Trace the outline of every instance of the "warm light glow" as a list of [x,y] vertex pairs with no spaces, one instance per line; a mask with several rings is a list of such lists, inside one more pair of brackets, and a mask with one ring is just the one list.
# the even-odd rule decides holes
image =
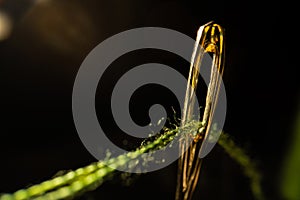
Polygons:
[[12,28],[12,22],[9,16],[5,13],[1,11],[0,12],[0,41],[3,40],[7,39],[9,36],[11,32]]

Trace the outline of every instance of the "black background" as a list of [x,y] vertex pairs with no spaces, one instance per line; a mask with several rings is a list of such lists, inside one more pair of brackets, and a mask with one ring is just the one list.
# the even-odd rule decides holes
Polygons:
[[[280,171],[289,142],[299,97],[299,85],[297,81],[296,65],[291,62],[297,59],[293,50],[297,36],[293,34],[290,5],[286,3],[274,1],[267,3],[251,1],[247,2],[211,1],[166,1],[162,0],[146,1],[121,0],[103,1],[90,0],[82,1],[52,0],[47,3],[34,5],[31,1],[0,1],[1,8],[9,13],[14,21],[14,30],[8,39],[0,42],[1,133],[0,142],[0,192],[10,192],[50,178],[59,170],[75,169],[95,161],[82,144],[78,136],[73,122],[71,105],[73,84],[77,71],[86,55],[98,44],[105,39],[115,34],[128,29],[146,26],[158,26],[176,30],[195,38],[198,27],[212,20],[226,28],[226,62],[224,78],[228,103],[227,117],[224,130],[233,136],[239,145],[243,146],[257,163],[264,176],[263,189],[269,199],[281,199],[279,189]],[[194,199],[253,199],[246,179],[238,165],[227,156],[220,147],[216,147],[205,159],[199,184]],[[164,169],[139,176],[129,187],[123,186],[118,178],[101,186],[98,190],[84,195],[82,199],[174,199],[176,180],[176,162]],[[123,59],[115,62],[111,67],[117,75],[126,67],[155,60],[179,69],[183,74],[187,74],[188,64],[172,55],[161,55],[165,52],[145,51],[136,53],[137,59],[132,55],[125,55]],[[145,89],[152,94],[145,97],[151,102],[156,102],[157,98],[164,101],[165,90]],[[107,97],[97,95],[97,105],[99,109],[108,105]],[[108,86],[102,95],[109,94],[110,84],[114,76],[106,78]],[[139,110],[145,104],[135,103]],[[103,119],[100,123],[107,124],[112,123]],[[141,112],[144,117],[147,110]],[[110,127],[112,132],[117,128]]]

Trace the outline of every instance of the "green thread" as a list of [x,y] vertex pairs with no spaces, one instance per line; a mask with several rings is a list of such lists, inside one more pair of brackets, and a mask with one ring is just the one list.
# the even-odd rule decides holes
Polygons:
[[[192,121],[183,127],[174,126],[172,129],[164,128],[164,133],[154,136],[154,140],[150,141],[147,139],[141,144],[140,148],[117,157],[108,159],[94,163],[82,168],[80,168],[74,171],[70,171],[65,174],[32,186],[26,189],[19,190],[12,194],[4,194],[0,196],[0,200],[24,200],[28,199],[43,200],[54,200],[72,198],[78,196],[86,191],[93,190],[100,186],[103,182],[115,172],[114,168],[120,168],[127,164],[131,169],[138,164],[138,156],[143,156],[144,153],[154,151],[162,148],[171,143],[178,134],[182,135],[197,132],[204,124],[196,121]],[[258,200],[264,200],[260,185],[261,177],[254,164],[241,148],[237,147],[229,135],[223,133],[218,141],[219,145],[228,153],[231,158],[241,165],[244,170],[245,175],[250,178],[251,187],[254,197]],[[210,139],[214,139],[214,133],[216,133],[216,128],[214,125]],[[144,164],[154,159],[150,157],[144,157]]]
[[253,196],[258,200],[264,200],[265,198],[262,191],[261,184],[261,175],[257,168],[255,164],[242,148],[238,147],[228,134],[224,133],[222,133],[218,141],[218,143],[232,159],[240,165],[243,170],[245,175],[249,178],[251,188]]

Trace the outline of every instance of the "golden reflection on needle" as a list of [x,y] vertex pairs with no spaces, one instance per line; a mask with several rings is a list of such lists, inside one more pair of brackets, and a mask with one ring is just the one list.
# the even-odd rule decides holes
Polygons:
[[[176,193],[176,200],[180,200],[182,199],[187,200],[191,199],[194,191],[198,182],[202,161],[199,157],[203,147],[203,143],[207,140],[218,98],[219,91],[221,83],[221,77],[223,73],[224,65],[224,30],[220,25],[210,22],[199,28],[196,43],[192,57],[186,93],[185,102],[181,124],[182,126],[192,120],[194,115],[196,97],[195,92],[198,85],[198,79],[203,58],[206,53],[209,53],[213,55],[211,67],[210,79],[207,91],[205,103],[204,112],[200,119],[202,125],[199,129],[196,135],[184,135],[182,140],[180,142],[180,147],[181,151],[178,166],[177,188]],[[189,146],[191,140],[193,141]]]

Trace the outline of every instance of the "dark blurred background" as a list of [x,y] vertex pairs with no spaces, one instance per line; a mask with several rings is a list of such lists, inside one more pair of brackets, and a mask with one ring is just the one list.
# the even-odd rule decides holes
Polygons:
[[[277,1],[266,3],[251,1],[205,1],[155,0],[151,1],[117,0],[106,1],[98,0],[73,1],[61,0],[0,0],[0,88],[1,92],[0,183],[0,192],[10,192],[50,178],[59,170],[75,169],[95,161],[80,141],[73,122],[71,105],[72,99],[72,89],[76,74],[84,58],[94,47],[107,38],[122,31],[138,27],[155,26],[173,29],[195,38],[198,27],[212,20],[226,28],[226,64],[224,78],[228,103],[227,117],[224,130],[233,136],[236,142],[246,150],[257,163],[263,175],[263,189],[268,199],[281,199],[280,188],[280,172],[287,149],[290,143],[293,124],[299,104],[299,85],[297,80],[296,65],[291,64],[295,57],[291,48],[298,36],[291,34],[292,27],[285,12],[291,6]],[[248,182],[239,166],[227,156],[218,145],[205,159],[199,184],[194,199],[253,199]],[[98,190],[84,195],[81,199],[174,199],[175,192],[177,163],[173,164],[164,169],[139,176],[130,186],[124,186],[118,178],[104,184]],[[154,60],[172,66],[187,76],[189,64],[173,55],[158,51],[142,51],[123,56],[109,68],[117,73],[129,67]],[[148,103],[157,98],[166,99],[164,90],[157,88],[145,89],[153,94],[146,96]],[[96,97],[98,110],[108,105],[107,95],[109,91]],[[109,118],[104,116],[100,124],[106,124],[107,130],[116,131],[110,125]],[[145,100],[138,100],[142,95],[137,95],[135,105],[142,110]],[[105,78],[108,90],[116,76]],[[164,103],[172,104],[173,100]]]

